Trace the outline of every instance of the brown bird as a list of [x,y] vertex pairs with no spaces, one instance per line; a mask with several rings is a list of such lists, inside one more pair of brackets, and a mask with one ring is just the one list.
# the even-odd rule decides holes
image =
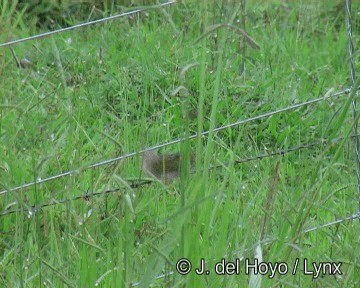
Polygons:
[[143,171],[152,176],[156,178],[166,184],[172,183],[175,179],[179,177],[180,173],[181,161],[181,155],[178,153],[170,154],[166,154],[162,155],[153,151],[144,151],[142,157],[142,167]]

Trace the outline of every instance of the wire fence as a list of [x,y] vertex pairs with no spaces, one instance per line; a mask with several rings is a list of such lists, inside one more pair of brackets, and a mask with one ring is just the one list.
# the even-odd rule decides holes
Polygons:
[[[301,103],[296,104],[256,116],[241,120],[218,127],[211,131],[205,131],[200,134],[194,134],[186,138],[180,138],[165,143],[161,143],[145,149],[120,156],[92,164],[88,166],[68,171],[31,182],[27,183],[0,191],[0,196],[10,192],[13,192],[25,189],[35,185],[41,184],[64,177],[78,174],[85,170],[111,164],[143,153],[147,151],[155,150],[179,143],[189,139],[194,139],[201,136],[205,136],[212,132],[217,132],[253,121],[267,118],[277,114],[293,110],[306,106],[321,102],[327,99],[334,98],[349,94],[354,88],[356,94],[359,87],[354,87],[355,83],[354,52],[354,46],[352,36],[351,5],[351,0],[345,0],[346,4],[347,26],[347,33],[349,41],[350,82],[351,86],[345,90],[333,93],[329,91],[323,96]],[[88,22],[57,30],[7,42],[0,44],[0,48],[13,45],[27,41],[46,37],[91,25],[102,23],[123,17],[143,12],[152,9],[157,9],[177,3],[175,0],[160,4],[146,7]],[[244,159],[240,162],[245,162],[257,159],[261,159],[267,156],[273,156],[279,153],[286,153],[297,150],[309,148],[319,144],[311,143],[302,145],[270,154],[254,156],[248,159]],[[360,192],[360,170],[359,145],[359,136],[352,136],[355,144],[355,158],[357,167],[356,172],[357,172],[358,188]],[[352,105],[353,111],[353,118],[356,119],[356,97],[353,97]],[[358,135],[357,130],[357,123],[354,123],[354,135]],[[360,198],[359,203],[360,206]]]
[[[356,77],[354,59],[355,52],[352,31],[351,4],[351,0],[344,0],[347,25],[348,48],[349,58],[349,71],[350,87],[341,91],[335,93],[331,91],[320,97],[304,102],[296,104],[273,111],[227,124],[216,128],[211,131],[205,131],[200,134],[194,134],[186,138],[180,138],[165,143],[161,143],[148,148],[92,164],[88,166],[65,172],[27,183],[0,191],[0,196],[10,192],[14,192],[26,189],[32,186],[41,184],[68,176],[79,174],[86,170],[114,163],[143,153],[179,143],[187,140],[205,136],[212,132],[217,132],[257,120],[265,119],[274,115],[297,109],[306,106],[316,104],[328,99],[338,98],[349,95],[353,98],[351,103],[352,111],[352,116],[354,120],[352,136],[354,147],[357,183],[359,211],[344,218],[335,220],[322,225],[305,229],[303,233],[308,233],[347,221],[356,219],[360,219],[360,137],[358,133],[358,123],[357,100],[359,88],[356,81]],[[168,1],[168,2],[157,5],[142,8],[100,19],[49,32],[7,42],[0,44],[0,48],[9,46],[28,41],[50,36],[72,30],[109,21],[134,14],[141,13],[150,9],[157,9],[176,4],[176,1]],[[19,212],[29,213],[31,215],[46,207],[66,203],[70,201],[83,200],[87,200],[91,197],[99,196],[117,192],[125,192],[126,188],[117,188],[99,192],[86,192],[85,194],[69,199],[55,200],[45,203],[10,210],[10,209],[0,212],[0,217]],[[284,154],[326,144],[327,139],[318,142],[305,144],[280,150],[270,153],[261,154],[251,157],[234,161],[238,164]],[[148,180],[140,180],[129,184],[130,188],[135,189],[153,182]],[[336,139],[331,139],[332,143],[337,143],[344,138],[338,138]],[[174,272],[169,272],[171,273],[158,276],[158,280]],[[139,285],[139,283],[135,283],[133,286]]]
[[[320,102],[329,99],[349,94],[353,88],[356,94],[360,87],[354,87],[356,79],[355,75],[354,52],[354,47],[352,33],[351,6],[351,0],[345,0],[345,6],[347,22],[347,29],[349,54],[350,88],[334,93],[329,92],[322,96],[315,99],[293,105],[280,109],[224,125],[216,128],[212,131],[205,131],[200,134],[196,134],[192,135],[187,138],[180,138],[164,143],[159,144],[139,151],[130,153],[117,157],[92,164],[84,168],[80,168],[65,172],[42,179],[20,185],[16,187],[5,189],[0,192],[0,196],[7,193],[25,189],[29,187],[58,179],[64,177],[78,174],[85,170],[111,164],[143,153],[179,143],[189,139],[194,139],[200,136],[205,136],[212,132],[217,132],[253,121],[267,118],[277,114],[282,113]],[[0,44],[0,48],[10,46],[27,41],[51,36],[60,33],[85,27],[91,25],[102,23],[123,17],[143,12],[152,9],[157,9],[171,5],[176,3],[176,1],[170,1],[157,5],[149,6],[123,13],[88,22],[57,30],[7,42]],[[358,184],[357,186],[360,194],[360,165],[358,124],[357,121],[353,124],[355,136],[352,136],[354,145],[356,168],[356,172]],[[244,159],[240,162],[245,162],[266,157],[312,147],[319,144],[312,143],[299,146],[271,154],[262,155],[258,155],[250,158]],[[357,97],[353,97],[351,104],[354,122],[357,117],[356,105]],[[360,198],[359,200],[359,212],[360,210]]]
[[64,177],[78,174],[83,171],[89,169],[111,164],[134,156],[139,155],[145,152],[155,150],[183,142],[187,140],[191,140],[202,136],[206,136],[212,132],[218,132],[230,128],[241,125],[258,120],[271,117],[271,116],[293,110],[309,105],[318,103],[325,100],[332,98],[337,98],[348,94],[352,91],[350,89],[346,89],[340,92],[332,93],[330,91],[323,96],[310,100],[273,111],[262,114],[252,117],[241,120],[221,126],[216,128],[211,131],[209,130],[205,131],[200,134],[195,134],[185,137],[177,139],[164,143],[159,144],[142,150],[130,153],[124,155],[99,162],[89,165],[89,166],[72,170],[48,177],[43,179],[39,179],[35,181],[11,188],[0,191],[0,196],[5,194],[9,192],[13,192],[27,188],[50,181]]

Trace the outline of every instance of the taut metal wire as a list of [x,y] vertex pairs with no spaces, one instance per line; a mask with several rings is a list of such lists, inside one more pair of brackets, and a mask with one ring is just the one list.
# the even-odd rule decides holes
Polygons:
[[172,0],[172,1],[167,2],[157,5],[148,6],[138,9],[123,13],[111,16],[88,22],[79,24],[69,27],[63,28],[56,30],[39,34],[32,36],[15,40],[0,44],[0,48],[3,47],[10,46],[15,44],[24,42],[45,37],[64,32],[96,24],[103,23],[109,21],[126,16],[127,16],[143,12],[151,9],[155,9],[163,7],[177,3],[176,2],[176,0]]

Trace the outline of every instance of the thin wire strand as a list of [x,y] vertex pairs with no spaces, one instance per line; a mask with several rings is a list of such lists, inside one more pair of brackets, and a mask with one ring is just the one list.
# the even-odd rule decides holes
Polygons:
[[49,36],[60,33],[92,25],[102,23],[109,21],[126,16],[127,16],[143,12],[148,10],[155,9],[163,7],[177,3],[176,2],[176,0],[173,0],[168,2],[157,5],[148,6],[143,8],[134,10],[127,12],[115,15],[84,23],[79,24],[69,27],[63,28],[56,30],[39,34],[28,37],[10,41],[0,44],[0,48],[5,47],[24,42]]
[[303,232],[303,234],[304,234],[328,227],[337,224],[339,224],[346,221],[358,219],[360,218],[360,212],[358,213],[356,213],[341,219],[338,219],[334,221],[318,226],[313,227],[305,229]]
[[[352,33],[351,7],[351,0],[345,0],[345,6],[347,22],[348,49],[349,53],[349,69],[350,87],[354,89],[355,82],[356,82],[356,78],[354,60],[354,47]],[[358,185],[357,184],[358,196],[358,208],[360,213],[360,158],[359,154],[360,142],[359,137],[355,137],[353,142],[355,154],[356,170],[357,181]],[[352,108],[352,115],[355,122],[353,128],[355,134],[357,134],[358,128],[358,121],[356,121],[357,117],[357,101],[354,97],[351,104]]]
[[[160,279],[168,277],[174,274],[174,272],[172,271],[168,271],[170,272],[159,275],[156,278],[155,276],[155,280],[160,280]],[[131,287],[135,287],[140,286],[141,282],[136,282],[132,284],[131,283]]]
[[[85,167],[72,170],[55,175],[42,179],[41,179],[18,186],[0,191],[0,196],[5,194],[9,192],[13,192],[30,187],[34,185],[40,184],[57,179],[68,176],[72,176],[80,173],[81,171],[106,165],[138,155],[139,155],[147,151],[152,151],[161,148],[176,144],[184,141],[187,139],[191,140],[200,136],[204,136],[208,135],[212,131],[208,130],[203,132],[199,135],[196,133],[187,137],[176,139],[169,142],[164,143],[153,146],[149,148],[143,149],[139,151],[130,153],[117,157],[103,161],[95,163]],[[213,129],[213,132],[217,132],[222,130],[236,126],[242,125],[246,123],[265,118],[281,113],[292,110],[302,107],[317,103],[330,98],[337,97],[350,93],[351,89],[345,89],[345,90],[300,103],[280,109],[256,116],[241,120],[222,126]]]

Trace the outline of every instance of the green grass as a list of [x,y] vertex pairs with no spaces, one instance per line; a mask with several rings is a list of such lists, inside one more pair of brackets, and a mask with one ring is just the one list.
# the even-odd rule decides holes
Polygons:
[[[196,154],[195,173],[188,173],[188,164],[184,163],[181,178],[169,187],[156,182],[137,189],[130,188],[128,182],[146,176],[141,172],[140,157],[135,157],[93,169],[82,169],[91,164],[172,140],[316,98],[330,90],[341,91],[349,86],[347,37],[343,10],[333,0],[326,5],[303,2],[298,4],[249,0],[246,4],[246,31],[260,46],[259,51],[247,45],[245,60],[239,46],[241,35],[224,27],[200,39],[213,25],[231,22],[236,26],[241,13],[236,4],[185,1],[164,11],[152,10],[143,14],[11,46],[19,60],[25,58],[34,62],[30,68],[18,68],[9,47],[0,50],[0,190],[6,189],[71,170],[80,169],[78,173],[0,196],[0,211],[15,209],[117,188],[123,191],[46,207],[35,213],[18,212],[0,218],[0,287],[128,287],[139,282],[141,287],[245,287],[261,279],[261,287],[359,287],[360,239],[359,221],[355,220],[305,233],[305,229],[343,218],[358,211],[354,154],[350,137],[353,121],[349,107],[350,97],[331,99],[167,147],[163,151],[181,151],[183,155]],[[32,17],[14,9],[4,0],[2,4],[0,43],[41,32]],[[254,263],[255,251],[261,251],[256,257],[267,263],[286,262],[290,272],[273,278],[245,275],[245,258]],[[339,136],[345,140],[238,165],[235,160]],[[342,276],[324,275],[316,279],[304,273],[304,258],[311,262],[342,262]],[[216,275],[212,267],[223,258],[230,262],[240,258],[241,275]],[[175,271],[176,261],[187,257],[193,264],[193,270],[185,277]],[[202,257],[211,275],[196,275],[195,271]],[[354,12],[354,46],[359,47],[359,23]],[[301,261],[294,276],[291,272],[297,257]],[[173,271],[172,275],[159,279],[155,277]],[[243,60],[245,64],[244,74],[239,72]],[[353,11],[357,11],[360,5],[353,3]],[[354,62],[359,63],[359,52]]]

